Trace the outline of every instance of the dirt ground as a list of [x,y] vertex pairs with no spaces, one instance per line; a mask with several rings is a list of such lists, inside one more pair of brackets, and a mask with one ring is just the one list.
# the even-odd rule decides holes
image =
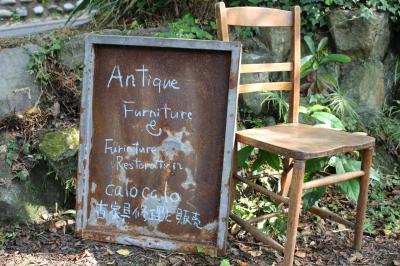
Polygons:
[[[74,235],[74,222],[72,218],[54,217],[40,224],[21,226],[8,226],[1,228],[3,240],[0,244],[0,265],[123,265],[154,265],[158,266],[171,265],[230,265],[248,265],[279,265],[283,258],[280,253],[256,241],[250,236],[242,232],[233,236],[229,234],[226,257],[217,258],[204,254],[184,254],[175,252],[145,249],[133,246],[128,246],[84,240]],[[362,253],[357,252],[351,248],[353,235],[352,231],[332,222],[323,220],[312,221],[311,217],[307,216],[302,219],[299,229],[300,236],[298,242],[295,261],[295,265],[400,265],[400,236],[393,235],[389,237],[365,235]]]

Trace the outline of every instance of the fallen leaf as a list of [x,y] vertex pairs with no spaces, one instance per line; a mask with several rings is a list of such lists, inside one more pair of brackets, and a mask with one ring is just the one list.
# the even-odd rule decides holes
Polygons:
[[244,252],[248,252],[252,250],[252,249],[251,247],[241,243],[240,242],[238,246],[240,250]]
[[295,256],[302,258],[305,258],[306,257],[306,253],[303,251],[297,251],[295,254]]
[[238,259],[234,259],[234,261],[237,265],[242,266],[248,266],[250,265],[246,262],[242,261]]
[[118,254],[124,256],[128,256],[130,253],[130,251],[126,249],[120,249],[115,252]]
[[350,258],[349,257],[349,262],[355,262],[357,260],[361,260],[363,257],[361,253],[359,252],[355,252],[357,253],[352,254]]
[[338,229],[341,230],[345,230],[347,227],[345,225],[339,224],[338,225]]
[[30,108],[27,112],[27,114],[33,114],[41,112],[40,111],[40,109],[36,107],[34,107]]
[[260,250],[256,250],[258,251],[248,251],[247,253],[249,254],[253,257],[258,257],[262,255],[262,251]]
[[383,229],[383,230],[385,236],[390,236],[392,233],[392,231],[387,229]]

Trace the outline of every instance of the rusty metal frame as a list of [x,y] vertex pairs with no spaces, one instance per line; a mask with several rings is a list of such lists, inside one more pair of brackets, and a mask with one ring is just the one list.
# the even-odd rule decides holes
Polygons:
[[229,80],[229,86],[225,135],[223,166],[221,176],[220,204],[219,209],[217,238],[216,245],[204,246],[208,251],[220,254],[224,254],[226,249],[227,229],[227,224],[229,216],[229,185],[233,159],[235,131],[239,82],[238,78],[241,56],[241,42],[202,41],[196,40],[185,40],[142,37],[111,36],[101,35],[90,35],[86,37],[85,46],[85,64],[81,108],[80,137],[80,144],[78,168],[78,177],[76,199],[76,233],[80,236],[103,241],[117,242],[123,244],[131,244],[145,247],[192,252],[196,252],[197,248],[195,243],[173,239],[163,239],[155,237],[126,235],[103,231],[91,231],[86,229],[88,218],[89,177],[90,152],[92,147],[93,127],[93,114],[92,109],[94,73],[94,45],[102,45],[145,46],[164,48],[195,49],[204,50],[227,51],[231,52],[231,60]]

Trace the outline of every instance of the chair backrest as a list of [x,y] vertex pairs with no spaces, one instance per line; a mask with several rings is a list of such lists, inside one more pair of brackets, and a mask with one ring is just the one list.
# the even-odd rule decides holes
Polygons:
[[259,91],[282,90],[289,91],[290,95],[289,100],[289,123],[298,123],[300,88],[300,45],[301,41],[300,26],[300,17],[301,11],[299,6],[295,6],[292,11],[287,11],[283,10],[259,7],[240,7],[226,8],[223,2],[216,3],[216,14],[218,30],[218,39],[224,41],[229,41],[228,26],[247,26],[270,27],[291,27],[293,35],[291,49],[291,62],[254,64],[241,64],[240,73],[275,72],[290,71],[290,82],[269,82],[263,83],[241,84],[239,88],[239,93],[243,93]]

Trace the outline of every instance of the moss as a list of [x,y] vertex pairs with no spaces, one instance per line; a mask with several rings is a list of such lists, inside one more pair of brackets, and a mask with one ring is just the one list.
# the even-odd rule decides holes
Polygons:
[[74,128],[64,130],[60,131],[49,132],[44,135],[40,144],[40,151],[50,160],[57,161],[62,160],[65,158],[73,156],[76,153],[79,146],[79,134],[78,130]]

